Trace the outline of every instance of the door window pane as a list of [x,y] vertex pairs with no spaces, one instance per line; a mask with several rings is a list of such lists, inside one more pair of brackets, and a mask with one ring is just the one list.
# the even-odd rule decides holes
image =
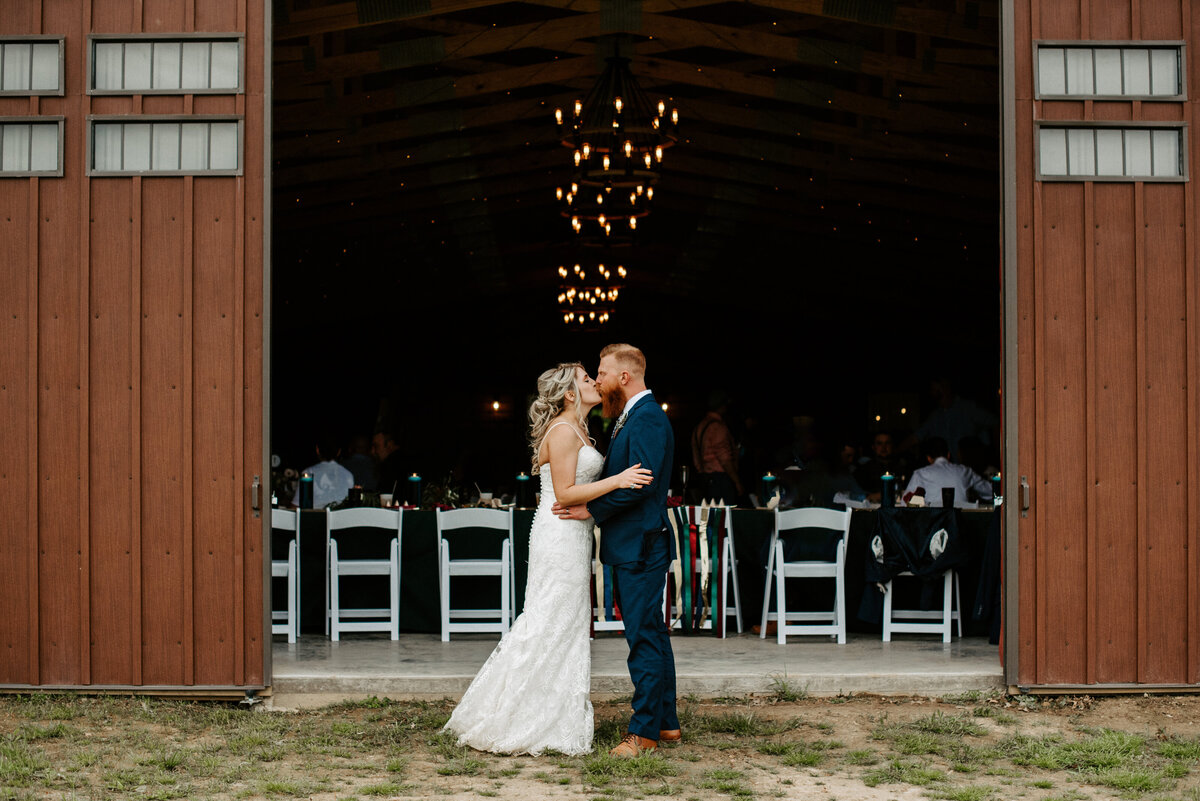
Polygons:
[[53,172],[59,169],[59,129],[58,125],[39,124],[31,126],[31,159],[30,170],[41,172]]
[[183,61],[182,88],[187,89],[198,89],[209,88],[209,70],[210,42],[184,42],[182,47]]
[[1124,94],[1131,95],[1150,95],[1150,59],[1148,49],[1130,49],[1123,50]]
[[1151,94],[1173,96],[1181,94],[1179,67],[1179,52],[1174,49],[1155,49],[1150,51],[1151,63]]
[[150,124],[125,124],[124,129],[123,156],[122,169],[126,171],[147,171],[150,166]]
[[1126,174],[1133,176],[1148,176],[1152,174],[1151,151],[1151,141],[1150,130],[1132,130],[1125,133]]
[[3,133],[0,139],[0,170],[7,172],[24,172],[29,170],[30,124],[9,123],[3,125]]
[[209,168],[213,170],[229,170],[237,168],[238,160],[238,149],[237,123],[230,122],[228,123],[212,123],[210,133],[210,159]]
[[1039,89],[1042,94],[1059,95],[1067,93],[1065,51],[1061,48],[1040,48],[1038,54],[1038,73]]
[[57,91],[60,87],[59,64],[59,45],[55,43],[48,43],[44,44],[34,44],[32,48],[33,56],[32,62],[31,91]]
[[176,123],[155,123],[153,129],[152,170],[157,171],[175,171],[180,169],[180,125]]
[[208,123],[183,123],[181,133],[181,169],[188,170],[202,170],[208,168]]
[[1067,90],[1069,94],[1093,94],[1093,63],[1091,49],[1071,48],[1067,51]]
[[1068,174],[1086,176],[1095,174],[1094,132],[1090,129],[1074,129],[1068,131]]
[[122,167],[122,126],[118,124],[98,124],[93,127],[93,169],[100,171],[120,171]]
[[181,45],[177,42],[159,42],[154,44],[153,51],[153,89],[179,89],[181,81]]
[[144,90],[152,88],[151,79],[152,44],[147,42],[126,42],[124,50],[124,80],[122,88],[126,90]]
[[1039,136],[1040,172],[1045,175],[1067,175],[1067,142],[1065,129],[1042,128]]
[[3,49],[3,81],[0,87],[6,91],[20,91],[29,90],[31,83],[30,71],[32,52],[31,45],[22,43],[5,43]]
[[211,50],[211,79],[210,88],[235,89],[239,86],[239,43],[230,41],[213,42]]
[[1100,48],[1094,52],[1096,80],[1094,90],[1095,95],[1118,96],[1123,94],[1123,84],[1122,55],[1119,49]]
[[1095,134],[1096,158],[1096,171],[1098,175],[1109,176],[1124,176],[1124,156],[1122,132],[1118,130],[1112,130],[1096,129]]
[[93,88],[107,90],[119,90],[123,88],[124,54],[124,47],[121,43],[96,42],[93,52]]
[[1182,174],[1180,160],[1180,135],[1178,130],[1156,130],[1152,132],[1153,150],[1153,176],[1178,176]]

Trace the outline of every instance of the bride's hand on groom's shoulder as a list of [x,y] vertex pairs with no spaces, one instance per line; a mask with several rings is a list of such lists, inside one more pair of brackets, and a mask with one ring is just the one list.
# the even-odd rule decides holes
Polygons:
[[562,519],[579,520],[586,520],[591,517],[587,509],[586,504],[582,504],[573,506],[563,506],[560,502],[555,502],[551,508],[552,513]]

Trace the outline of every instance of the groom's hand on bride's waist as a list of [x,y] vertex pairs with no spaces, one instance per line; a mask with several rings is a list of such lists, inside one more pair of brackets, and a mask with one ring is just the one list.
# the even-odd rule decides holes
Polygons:
[[588,520],[591,516],[587,509],[586,504],[582,504],[573,506],[565,506],[557,502],[552,505],[551,510],[555,515],[562,519],[581,520]]

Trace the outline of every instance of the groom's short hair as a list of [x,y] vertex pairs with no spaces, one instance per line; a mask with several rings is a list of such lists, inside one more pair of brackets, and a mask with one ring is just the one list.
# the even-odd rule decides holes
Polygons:
[[644,377],[646,368],[646,360],[642,351],[633,345],[621,343],[607,345],[600,353],[601,359],[611,355],[623,369],[639,377]]

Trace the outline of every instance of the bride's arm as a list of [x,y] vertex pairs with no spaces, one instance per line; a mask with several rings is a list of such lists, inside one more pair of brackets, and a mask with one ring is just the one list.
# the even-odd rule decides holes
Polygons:
[[565,507],[582,504],[620,488],[649,483],[651,471],[636,466],[617,475],[586,484],[575,484],[575,478],[580,442],[578,436],[566,426],[559,426],[547,435],[549,462],[556,500]]

